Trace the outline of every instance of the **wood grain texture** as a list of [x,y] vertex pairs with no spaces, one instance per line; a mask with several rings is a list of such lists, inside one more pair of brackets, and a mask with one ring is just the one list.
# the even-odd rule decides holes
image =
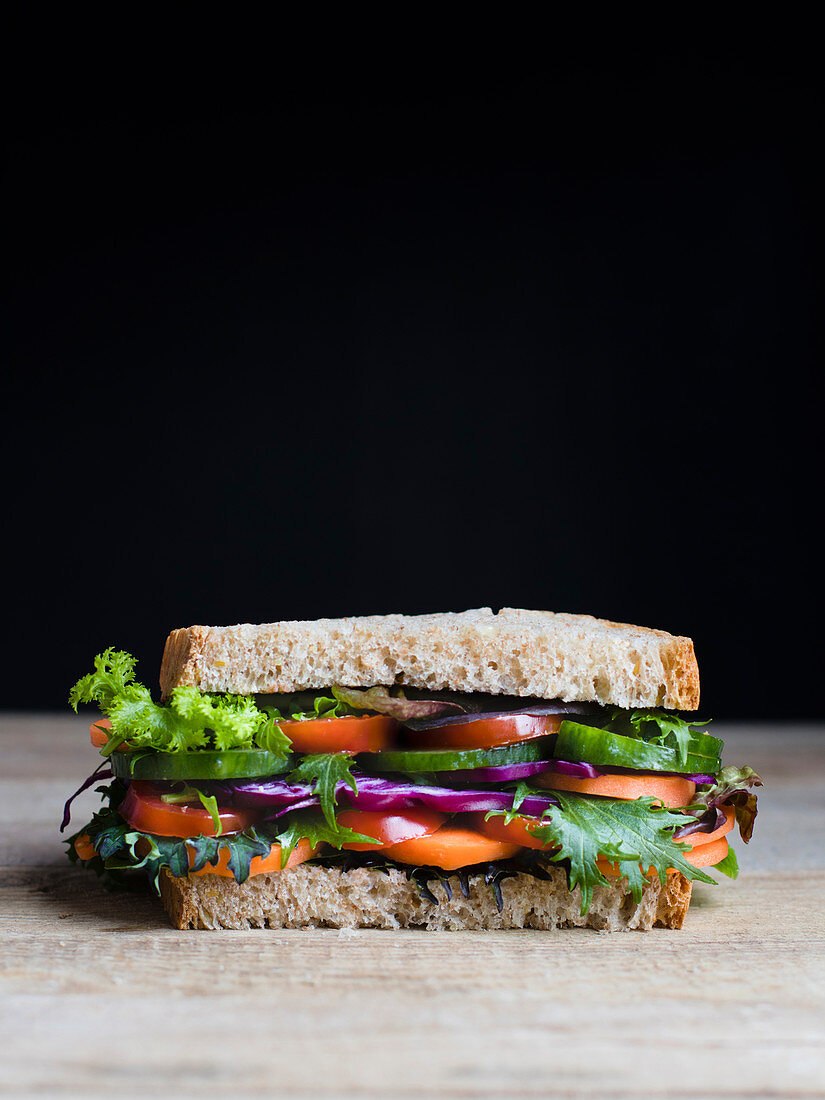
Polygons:
[[[96,764],[83,721],[69,717],[5,717],[0,720],[0,1095],[121,1096],[154,1093],[179,1096],[404,1097],[825,1097],[825,859],[821,840],[825,823],[825,728],[714,728],[727,742],[726,760],[754,765],[767,781],[753,845],[737,845],[743,871],[738,882],[698,888],[683,932],[606,935],[587,931],[472,933],[294,931],[179,933],[169,927],[158,901],[149,896],[105,894],[93,878],[65,863],[57,831],[63,800]],[[93,797],[78,799],[78,821],[92,809]]]

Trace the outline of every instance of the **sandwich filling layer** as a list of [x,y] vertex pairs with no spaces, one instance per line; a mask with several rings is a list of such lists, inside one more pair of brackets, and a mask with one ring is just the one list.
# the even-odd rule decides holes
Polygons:
[[[96,657],[94,671],[74,685],[71,704],[95,704],[103,714],[91,727],[91,740],[105,759],[80,790],[100,781],[104,807],[69,840],[69,856],[112,880],[143,873],[158,890],[162,873],[182,878],[212,875],[244,882],[257,875],[286,874],[302,863],[346,870],[367,867],[402,873],[435,903],[433,884],[456,876],[462,887],[483,881],[501,906],[501,881],[524,874],[542,880],[563,870],[569,891],[578,890],[584,915],[597,887],[614,885],[639,901],[649,880],[678,872],[688,880],[713,884],[708,867],[735,877],[738,863],[727,838],[736,825],[746,844],[753,830],[759,777],[750,768],[722,766],[723,742],[705,730],[706,722],[679,712],[480,693],[335,685],[319,690],[261,696],[203,692],[194,685],[178,685],[161,705],[135,677],[135,660],[112,648]],[[69,825],[70,798],[62,827]]]

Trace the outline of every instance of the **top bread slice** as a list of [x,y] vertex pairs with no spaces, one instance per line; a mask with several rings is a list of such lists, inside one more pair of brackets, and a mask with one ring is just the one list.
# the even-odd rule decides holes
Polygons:
[[625,708],[652,707],[695,711],[699,704],[699,676],[692,640],[661,631],[597,619],[590,616],[504,608],[496,614],[484,608],[462,612],[407,616],[398,614],[221,627],[194,626],[173,631],[167,640],[160,675],[161,690],[165,699],[177,685],[192,685],[203,691],[245,694],[287,692],[341,685],[359,687],[403,685],[416,688],[593,702]]

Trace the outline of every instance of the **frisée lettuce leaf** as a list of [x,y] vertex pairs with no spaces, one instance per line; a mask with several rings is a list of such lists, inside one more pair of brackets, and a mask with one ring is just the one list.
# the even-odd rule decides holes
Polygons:
[[111,737],[100,753],[106,757],[126,741],[132,748],[168,752],[178,752],[202,749],[226,750],[242,748],[259,748],[286,755],[292,743],[277,725],[276,715],[264,713],[249,696],[202,693],[194,686],[180,686],[174,689],[167,704],[154,703],[148,688],[134,679],[136,662],[129,654],[110,647],[94,658],[94,670],[75,684],[70,693],[69,702],[75,712],[81,703],[96,704],[111,722]]

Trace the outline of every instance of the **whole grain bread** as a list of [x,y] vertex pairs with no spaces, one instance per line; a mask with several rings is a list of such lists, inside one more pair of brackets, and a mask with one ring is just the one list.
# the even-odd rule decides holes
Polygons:
[[423,689],[528,696],[569,701],[589,701],[626,708],[651,706],[693,711],[699,706],[699,675],[692,641],[666,632],[573,614],[505,608],[495,614],[488,607],[464,612],[407,616],[398,614],[221,627],[195,626],[174,630],[167,640],[159,679],[164,698],[178,685],[193,685],[201,690],[244,694],[285,692],[341,685],[360,687],[403,685]]
[[585,917],[581,915],[579,887],[570,893],[563,870],[555,868],[547,882],[522,873],[500,882],[502,908],[481,875],[469,879],[469,897],[465,897],[456,876],[429,886],[437,901],[434,905],[400,870],[359,867],[347,870],[304,863],[286,871],[256,875],[240,885],[233,878],[211,875],[176,877],[165,867],[160,882],[162,900],[174,926],[180,929],[224,929],[328,927],[337,928],[419,928],[429,930],[495,930],[528,928],[545,930],[563,927],[583,927],[609,931],[649,930],[655,925],[673,929],[681,928],[690,904],[691,884],[680,872],[670,872],[663,887],[656,878],[647,884],[638,904],[617,885],[595,886],[592,903]]

